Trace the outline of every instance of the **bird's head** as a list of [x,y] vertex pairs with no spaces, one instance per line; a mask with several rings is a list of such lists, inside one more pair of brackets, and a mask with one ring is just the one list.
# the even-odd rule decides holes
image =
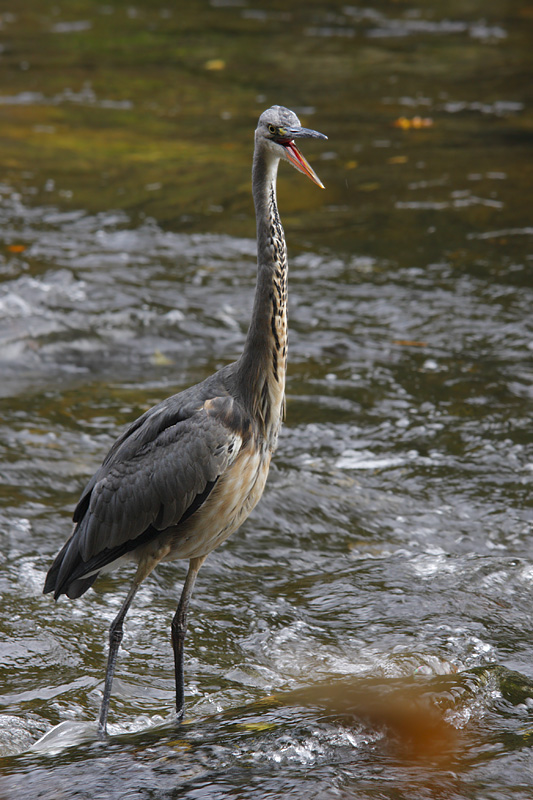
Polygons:
[[309,138],[328,139],[325,135],[314,130],[303,127],[295,113],[286,107],[276,105],[271,107],[261,114],[255,134],[256,146],[260,145],[277,158],[286,160],[320,187],[325,188],[321,181],[295,144],[295,139],[304,139]]

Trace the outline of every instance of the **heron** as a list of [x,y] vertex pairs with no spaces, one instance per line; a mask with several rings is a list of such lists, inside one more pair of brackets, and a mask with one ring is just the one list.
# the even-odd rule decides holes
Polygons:
[[324,134],[302,126],[295,112],[277,104],[262,113],[256,127],[252,174],[252,187],[256,216],[257,252],[257,275],[252,315],[241,356],[200,383],[170,397],[145,412],[120,435],[82,493],[73,515],[74,530],[48,570],[43,593],[53,592],[56,600],[63,594],[74,600],[86,592],[100,574],[129,559],[137,565],[134,577],[124,601],[109,629],[109,650],[97,730],[106,736],[112,684],[126,615],[140,585],[159,563],[181,558],[190,562],[171,627],[176,689],[176,713],[178,721],[184,716],[184,645],[187,629],[187,614],[197,574],[209,553],[240,527],[262,496],[285,410],[285,381],[287,357],[287,261],[285,237],[277,205],[276,186],[279,161],[285,160],[323,189],[323,184],[297,146],[296,139],[328,139]]

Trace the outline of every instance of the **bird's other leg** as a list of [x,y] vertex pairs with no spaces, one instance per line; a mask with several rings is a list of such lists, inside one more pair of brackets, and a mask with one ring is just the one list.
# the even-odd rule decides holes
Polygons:
[[118,614],[112,623],[109,629],[109,651],[107,664],[103,697],[99,717],[99,734],[102,738],[106,735],[107,723],[112,683],[117,657],[119,647],[123,637],[123,621],[139,586],[139,582],[135,581],[132,585]]
[[191,558],[189,567],[178,606],[172,622],[172,643],[174,654],[176,690],[176,710],[178,721],[182,719],[184,712],[184,643],[187,630],[187,613],[195,582],[198,572],[206,557]]

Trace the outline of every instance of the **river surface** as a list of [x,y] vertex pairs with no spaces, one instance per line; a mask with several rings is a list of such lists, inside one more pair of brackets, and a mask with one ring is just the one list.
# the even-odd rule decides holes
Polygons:
[[[3,800],[192,799],[530,800],[533,795],[533,508],[533,408],[532,9],[524,0],[416,3],[200,2],[178,8],[169,3],[40,3],[24,0],[1,12],[0,345],[0,796]],[[252,134],[260,112],[275,102],[294,108],[305,124],[328,134],[329,142],[309,142],[302,148],[326,186],[323,192],[283,163],[279,175],[279,201],[290,257],[290,341],[286,420],[263,500],[238,532],[208,558],[199,575],[192,602],[186,653],[186,721],[176,726],[170,628],[186,568],[183,562],[161,566],[142,586],[128,615],[111,701],[109,740],[98,741],[95,724],[103,686],[108,626],[120,606],[132,573],[127,567],[103,577],[77,602],[41,595],[46,570],[71,531],[71,515],[80,493],[123,427],[157,401],[202,379],[240,354],[250,317],[255,279],[255,228],[250,191]]]

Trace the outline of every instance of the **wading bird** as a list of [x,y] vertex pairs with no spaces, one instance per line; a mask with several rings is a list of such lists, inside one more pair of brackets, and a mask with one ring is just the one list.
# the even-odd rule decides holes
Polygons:
[[121,609],[109,628],[109,651],[99,723],[100,734],[105,734],[114,669],[123,632],[123,621],[138,587],[160,561],[189,559],[189,567],[172,625],[172,642],[175,666],[177,716],[184,716],[183,648],[187,625],[187,612],[197,573],[209,553],[242,524],[261,497],[283,417],[287,345],[287,264],[285,240],[276,202],[276,182],[279,160],[285,160],[323,189],[322,183],[295,144],[296,139],[328,138],[319,132],[302,127],[297,116],[287,108],[274,105],[260,116],[255,135],[252,182],[257,225],[258,273],[252,317],[241,357],[197,385],[171,397],[147,411],[121,434],[84,490],[73,515],[75,530],[55,559],[47,575],[44,591],[77,599],[94,583],[100,571],[108,570],[127,558],[137,563],[136,574]]

